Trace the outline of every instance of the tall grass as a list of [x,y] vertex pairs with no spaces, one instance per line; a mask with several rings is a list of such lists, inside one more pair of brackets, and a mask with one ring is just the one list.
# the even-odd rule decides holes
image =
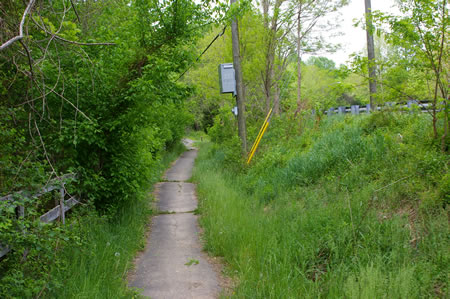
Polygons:
[[[421,120],[408,116],[394,125],[371,127],[373,119],[341,119],[329,120],[309,136],[309,146],[299,146],[292,152],[292,141],[281,141],[269,136],[253,167],[240,173],[225,167],[222,149],[207,142],[202,145],[194,172],[194,181],[198,182],[201,222],[205,229],[206,249],[216,255],[224,257],[238,282],[234,297],[241,298],[401,298],[446,297],[448,292],[449,241],[447,211],[442,208],[442,197],[438,190],[443,188],[438,177],[448,172],[448,158],[424,144],[427,139],[408,139],[418,131],[412,131]],[[432,156],[427,163],[422,161],[425,155]],[[435,177],[425,177],[421,174],[427,171]],[[400,139],[397,129],[404,133]]]
[[[63,260],[66,265],[63,269],[51,274],[56,281],[63,282],[61,287],[48,291],[45,296],[56,298],[130,298],[138,296],[136,291],[127,288],[127,272],[132,266],[133,259],[138,251],[143,249],[145,245],[145,234],[149,218],[152,213],[150,203],[152,199],[151,189],[142,193],[139,197],[129,201],[119,209],[118,213],[112,217],[100,217],[94,211],[89,215],[85,215],[74,220],[72,225],[77,235],[83,236],[81,240],[82,246],[75,246],[71,248],[66,248],[63,252]],[[185,148],[180,144],[172,152],[165,155],[159,164],[159,168],[155,170],[150,186],[159,181],[163,172],[178,156]]]

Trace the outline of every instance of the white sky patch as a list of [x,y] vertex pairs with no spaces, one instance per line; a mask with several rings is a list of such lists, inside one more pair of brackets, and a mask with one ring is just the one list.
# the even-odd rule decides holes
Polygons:
[[[306,54],[302,56],[303,60],[305,61],[311,56],[321,56],[326,57],[335,61],[336,65],[345,64],[350,59],[349,55],[356,52],[360,52],[364,50],[367,42],[365,32],[361,25],[357,27],[352,26],[357,22],[356,21],[363,18],[365,13],[364,0],[351,0],[349,4],[341,9],[340,10],[343,19],[339,30],[343,35],[336,37],[329,37],[328,42],[339,44],[342,46],[339,50],[334,53],[317,53],[312,55]],[[399,10],[395,6],[395,0],[372,0],[372,10],[378,10],[382,12],[398,14]],[[332,21],[333,16],[325,17],[325,21],[328,19]]]

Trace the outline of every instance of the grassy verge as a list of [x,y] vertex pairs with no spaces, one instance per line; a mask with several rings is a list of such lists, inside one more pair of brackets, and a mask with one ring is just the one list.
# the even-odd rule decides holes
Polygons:
[[206,249],[218,256],[223,256],[239,282],[234,294],[238,298],[445,298],[448,294],[449,243],[448,216],[448,156],[438,153],[429,142],[428,120],[411,116],[374,116],[357,118],[337,118],[325,121],[317,128],[312,122],[302,136],[283,140],[275,123],[252,167],[240,171],[227,167],[226,149],[209,143],[202,144],[194,171],[194,180],[198,183],[201,223],[205,229]]
[[[82,246],[64,249],[63,258],[66,267],[58,267],[59,271],[52,274],[53,280],[63,282],[59,287],[48,291],[46,297],[65,298],[131,298],[136,296],[136,292],[127,288],[126,275],[132,264],[133,259],[138,251],[143,249],[145,245],[145,234],[149,217],[152,213],[150,205],[151,199],[151,190],[146,190],[137,199],[128,201],[126,206],[121,207],[117,215],[111,218],[100,218],[94,214],[82,216],[72,223],[75,235],[83,236],[81,240]],[[185,148],[180,145],[173,151],[164,156],[153,176],[150,186],[159,181],[164,171],[179,155]]]

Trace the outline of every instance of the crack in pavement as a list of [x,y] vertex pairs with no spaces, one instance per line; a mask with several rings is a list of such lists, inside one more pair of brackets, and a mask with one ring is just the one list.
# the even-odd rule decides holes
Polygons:
[[170,211],[159,211],[154,215],[168,215],[185,214],[193,214],[197,213],[197,210],[192,210],[190,211],[182,211],[178,212]]

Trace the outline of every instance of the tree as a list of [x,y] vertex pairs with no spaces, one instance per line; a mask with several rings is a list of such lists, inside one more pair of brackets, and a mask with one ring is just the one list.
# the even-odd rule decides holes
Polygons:
[[375,107],[375,95],[377,91],[376,73],[375,56],[375,50],[373,34],[372,13],[371,4],[371,0],[365,0],[365,7],[366,29],[367,42],[368,58],[369,85],[370,97],[370,103],[371,107]]
[[[439,139],[439,134],[441,134],[441,151],[447,150],[449,124],[448,109],[448,90],[449,82],[448,69],[449,53],[447,36],[449,23],[448,8],[448,0],[426,0],[422,1],[412,0],[399,0],[398,3],[402,16],[395,16],[378,13],[374,19],[381,25],[387,23],[390,30],[385,33],[388,42],[400,49],[398,58],[404,61],[405,65],[408,65],[410,72],[416,75],[420,74],[424,81],[427,82],[432,100],[432,114],[433,132],[435,139]],[[438,126],[439,109],[443,117],[442,128],[442,133],[439,133]]]
[[[272,7],[273,13],[271,17],[269,13],[271,1],[267,0],[262,1],[264,23],[264,27],[266,31],[266,35],[265,44],[266,48],[265,61],[265,69],[262,75],[263,85],[265,100],[265,110],[267,114],[270,110],[272,93],[272,87],[274,79],[275,65],[275,56],[278,45],[283,38],[283,36],[277,36],[282,27],[282,20],[280,23],[281,11],[281,6],[285,0],[275,0]],[[276,95],[274,101],[274,106],[276,106],[275,112],[278,113],[279,101],[279,94],[278,87],[276,87]]]
[[327,70],[334,70],[336,69],[336,65],[334,61],[325,57],[321,57],[311,56],[306,62],[307,65],[314,65],[322,69]]

